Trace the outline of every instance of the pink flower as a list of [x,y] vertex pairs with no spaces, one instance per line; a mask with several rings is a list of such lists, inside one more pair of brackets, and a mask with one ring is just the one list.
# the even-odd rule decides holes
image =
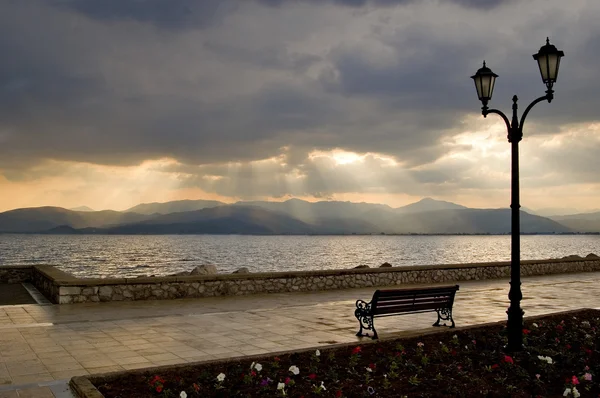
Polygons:
[[285,381],[284,382],[286,385],[289,384],[290,380],[291,381],[290,377],[286,377]]
[[541,376],[540,374],[536,374],[535,376],[537,377],[535,378],[539,380]]
[[[592,375],[589,373],[585,373],[583,377],[584,377],[584,380],[589,381],[593,380],[592,379]],[[587,369],[587,366],[586,367]]]
[[514,364],[514,361],[512,357],[507,355],[505,355],[503,361],[507,363]]
[[578,385],[580,383],[577,377],[576,376],[572,376],[572,377],[571,381],[573,385]]

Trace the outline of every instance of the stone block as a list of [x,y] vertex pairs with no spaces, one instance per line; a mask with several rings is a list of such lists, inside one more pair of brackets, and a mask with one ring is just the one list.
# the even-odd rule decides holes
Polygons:
[[110,286],[100,286],[98,289],[98,293],[100,297],[105,297],[110,298],[113,294],[113,288]]
[[65,287],[60,287],[59,292],[60,296],[67,295],[79,295],[83,292],[82,291],[81,287],[73,286],[69,286]]

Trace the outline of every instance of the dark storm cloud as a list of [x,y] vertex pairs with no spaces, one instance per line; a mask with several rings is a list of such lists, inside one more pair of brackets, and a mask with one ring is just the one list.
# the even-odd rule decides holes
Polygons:
[[46,0],[51,5],[62,9],[75,11],[94,19],[109,21],[135,21],[143,23],[150,23],[161,28],[174,29],[201,28],[218,22],[235,7],[235,2],[228,0],[106,0]]
[[[435,163],[456,148],[443,145],[449,137],[474,126],[464,126],[465,116],[477,113],[480,107],[470,77],[485,59],[499,77],[491,105],[510,111],[510,98],[517,90],[523,106],[545,91],[532,57],[547,35],[566,53],[553,104],[540,104],[529,117],[527,136],[560,134],[564,123],[597,122],[599,81],[595,77],[600,51],[599,7],[584,3],[553,3],[538,14],[539,3],[514,7],[512,1],[340,1],[198,1],[52,0],[24,2],[3,2],[0,8],[0,167],[11,164],[11,179],[31,179],[32,175],[18,171],[46,158],[132,166],[148,159],[170,157],[191,168],[186,184],[240,196],[251,192],[262,195],[314,194],[323,195],[384,186],[399,192],[420,192],[415,183],[431,186],[485,186],[485,178],[468,178],[477,165]],[[315,163],[307,159],[311,151],[337,149],[360,152],[380,153],[395,157],[405,171],[393,171],[374,161],[371,166],[383,171],[371,174],[357,167],[339,167],[322,159]],[[272,166],[266,174],[274,183],[258,182],[260,170],[245,164],[235,170],[235,179],[203,179],[205,174],[220,176],[231,170],[231,163],[264,159],[285,154],[286,165]],[[304,176],[303,188],[290,186],[284,174],[296,171]],[[559,155],[566,164],[585,148],[574,148]],[[475,130],[491,125],[493,116],[479,121]],[[539,156],[552,157],[557,153],[542,150]],[[369,12],[355,14],[358,7],[367,7]]]
[[[337,5],[341,5],[351,7],[363,7],[367,6],[382,7],[388,7],[393,6],[406,5],[417,2],[419,0],[328,0],[255,0],[270,6],[280,6],[285,4],[296,3],[324,4],[328,2]],[[514,1],[515,0],[449,0],[452,2],[462,6],[471,8],[490,9],[500,6],[500,5]]]

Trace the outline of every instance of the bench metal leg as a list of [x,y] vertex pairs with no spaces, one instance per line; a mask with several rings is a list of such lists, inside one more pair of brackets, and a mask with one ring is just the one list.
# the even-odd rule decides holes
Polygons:
[[371,304],[363,301],[364,300],[357,300],[356,304],[357,308],[355,311],[355,317],[358,319],[360,328],[356,336],[362,337],[363,336],[368,336],[368,334],[364,334],[362,330],[372,330],[373,334],[372,339],[378,339],[377,333],[374,327],[373,317],[371,314]]
[[[451,326],[448,327],[453,328],[455,327],[455,323],[452,316],[452,308],[442,308],[436,310],[438,317],[437,321],[431,326],[441,326],[440,323],[441,320],[446,321],[451,321]],[[445,322],[444,322],[443,326],[447,326]]]

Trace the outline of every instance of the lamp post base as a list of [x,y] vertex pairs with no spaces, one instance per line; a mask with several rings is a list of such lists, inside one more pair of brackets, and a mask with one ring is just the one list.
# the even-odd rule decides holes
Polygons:
[[513,306],[512,303],[507,311],[508,317],[507,327],[508,337],[508,343],[506,347],[507,351],[514,352],[521,351],[523,347],[523,331],[522,331],[524,311],[518,306]]

